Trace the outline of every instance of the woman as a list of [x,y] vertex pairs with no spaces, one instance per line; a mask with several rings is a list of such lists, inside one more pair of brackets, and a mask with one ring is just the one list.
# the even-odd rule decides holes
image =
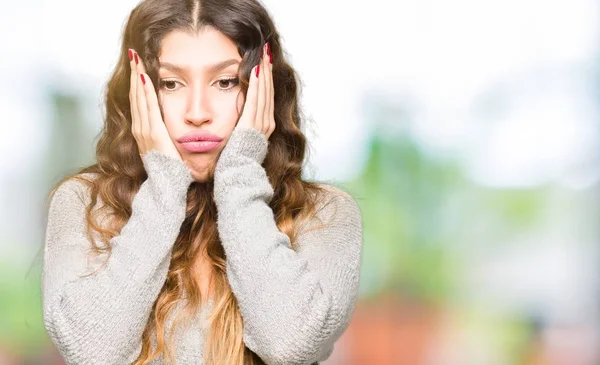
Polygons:
[[97,163],[64,180],[52,191],[45,240],[42,290],[45,327],[68,364],[312,364],[326,359],[348,324],[357,296],[362,240],[361,212],[353,198],[336,187],[302,180],[301,175],[307,140],[301,131],[295,71],[285,61],[278,34],[266,10],[255,0],[144,0],[132,11],[124,31],[121,57],[107,86],[105,124],[97,145]]

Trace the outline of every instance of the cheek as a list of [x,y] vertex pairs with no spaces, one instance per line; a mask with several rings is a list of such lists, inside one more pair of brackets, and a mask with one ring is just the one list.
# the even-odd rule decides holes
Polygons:
[[226,123],[226,124],[234,126],[239,118],[240,114],[238,110],[243,111],[243,103],[239,103],[237,96],[237,92],[231,92],[231,93],[219,98],[215,100],[214,106],[214,110],[218,110],[219,119]]
[[169,95],[163,96],[161,95],[160,99],[160,103],[163,111],[164,121],[167,126],[168,127],[176,122],[177,120],[182,119],[185,113],[185,98],[174,95]]

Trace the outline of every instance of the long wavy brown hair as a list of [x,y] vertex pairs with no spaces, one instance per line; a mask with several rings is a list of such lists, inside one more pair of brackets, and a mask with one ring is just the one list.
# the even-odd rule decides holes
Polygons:
[[[147,176],[132,131],[129,95],[130,69],[127,52],[129,48],[135,49],[145,61],[146,69],[154,84],[158,85],[158,57],[162,40],[170,31],[179,30],[195,33],[205,26],[212,26],[231,39],[237,46],[242,60],[239,73],[242,94],[247,92],[250,71],[259,61],[264,43],[269,41],[273,55],[274,109],[276,128],[270,137],[268,152],[263,164],[275,193],[269,204],[273,211],[278,229],[289,237],[293,247],[301,228],[316,216],[318,198],[324,190],[334,191],[324,184],[302,180],[302,166],[307,150],[307,141],[301,130],[301,114],[298,104],[298,85],[296,73],[285,60],[278,33],[271,18],[263,6],[257,0],[144,0],[132,10],[124,30],[120,56],[106,87],[104,124],[96,148],[96,163],[80,170],[77,174],[62,179],[50,193],[50,198],[61,184],[70,179],[80,180],[88,186],[91,200],[86,210],[87,232],[94,254],[107,254],[106,260],[96,272],[106,263],[111,252],[110,240],[119,233],[132,214],[132,200]],[[146,364],[161,354],[169,364],[173,361],[173,333],[179,324],[188,322],[207,298],[202,299],[193,268],[195,260],[202,256],[210,263],[214,308],[209,318],[210,328],[203,350],[207,364],[227,365],[263,364],[262,360],[245,345],[242,338],[243,322],[235,296],[230,287],[226,275],[226,259],[216,226],[217,209],[212,198],[213,181],[191,183],[188,191],[186,215],[179,234],[174,244],[167,278],[154,304],[142,337],[142,350],[134,364]],[[167,339],[165,321],[168,315],[185,296],[188,302],[175,318]],[[107,224],[101,224],[98,217],[105,212],[110,218]],[[98,244],[93,240],[92,230],[99,234],[102,244]],[[98,200],[104,203],[95,210]]]

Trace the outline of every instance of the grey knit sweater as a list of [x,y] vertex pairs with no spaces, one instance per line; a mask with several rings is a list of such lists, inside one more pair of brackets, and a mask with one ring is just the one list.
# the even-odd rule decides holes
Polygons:
[[[262,132],[249,128],[235,128],[220,156],[215,170],[214,187],[218,232],[227,257],[226,273],[244,321],[243,342],[268,364],[309,364],[326,359],[332,352],[334,343],[347,327],[357,296],[362,246],[362,222],[360,210],[354,199],[337,188],[329,186],[328,193],[320,199],[318,217],[328,226],[316,230],[301,232],[292,250],[288,236],[277,229],[273,213],[269,206],[273,191],[262,164],[267,153],[268,141]],[[119,234],[111,240],[113,251],[106,265],[92,276],[80,277],[98,268],[88,257],[90,243],[85,233],[84,209],[90,201],[87,187],[74,179],[60,186],[50,202],[45,238],[42,284],[43,318],[48,334],[68,364],[130,364],[140,354],[142,334],[152,307],[167,277],[172,248],[184,219],[188,188],[194,180],[184,163],[153,149],[142,157],[148,176],[132,200],[132,215]],[[194,322],[186,325],[175,343],[176,364],[203,364],[203,344],[208,326],[206,319],[213,302],[208,302],[199,310]],[[161,356],[152,364],[164,364]]]

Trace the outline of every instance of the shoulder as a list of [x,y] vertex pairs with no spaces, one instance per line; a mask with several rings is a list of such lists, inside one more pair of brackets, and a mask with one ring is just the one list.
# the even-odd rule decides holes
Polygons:
[[97,176],[95,173],[83,173],[66,177],[59,182],[52,191],[50,195],[50,205],[60,202],[62,204],[66,202],[73,203],[80,203],[85,204],[89,203],[90,187],[94,182]]
[[341,210],[346,213],[352,213],[361,215],[360,208],[356,198],[348,192],[337,186],[329,184],[321,183],[317,185],[322,189],[322,191],[317,198],[317,205],[320,211],[326,211]]
[[309,225],[315,229],[323,226],[330,226],[345,227],[352,230],[362,231],[362,213],[356,198],[348,192],[337,186],[329,184],[319,183],[318,186],[322,189],[315,198],[316,199],[315,206],[316,210],[314,219],[319,222],[317,225]]
[[[89,224],[88,219],[88,210],[92,201],[91,197],[92,185],[96,179],[95,174],[86,173],[66,177],[59,182],[52,191],[47,200],[46,212],[47,214],[47,232],[53,232],[58,235],[67,232],[85,234],[85,227]],[[96,201],[96,209],[100,201],[100,197]],[[75,229],[79,230],[77,232],[73,231]],[[56,233],[61,231],[63,233]]]
[[[318,261],[334,256],[347,263],[353,263],[358,262],[363,242],[363,223],[362,214],[357,200],[353,195],[339,187],[327,184],[318,184],[321,189],[316,197],[315,213],[307,221],[302,223],[296,246],[296,251]],[[343,257],[352,257],[344,260]]]
[[336,198],[336,197],[353,200],[353,196],[348,192],[337,186],[330,184],[322,183],[318,183],[317,185],[326,192],[326,197],[331,198]]

